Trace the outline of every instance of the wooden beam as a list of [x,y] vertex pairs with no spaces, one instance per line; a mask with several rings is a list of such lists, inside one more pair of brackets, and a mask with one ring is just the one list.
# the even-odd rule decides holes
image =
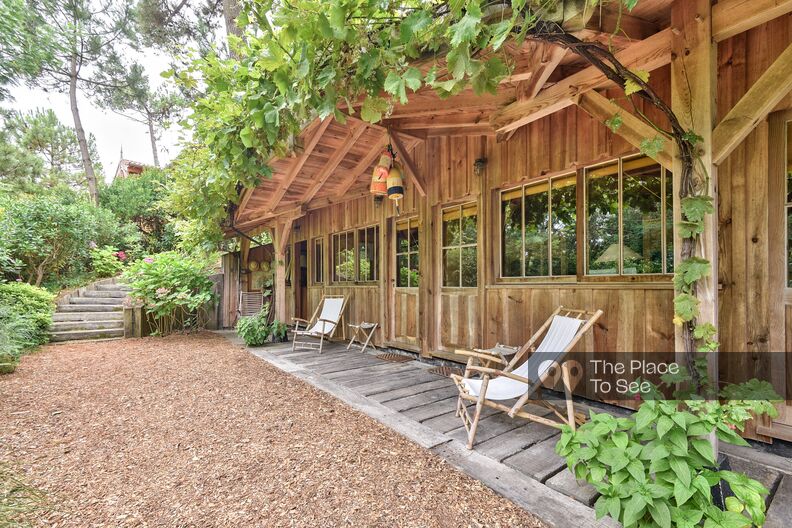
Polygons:
[[343,160],[349,151],[368,127],[362,123],[356,123],[350,126],[341,146],[334,152],[320,172],[316,175],[312,184],[298,201],[303,204],[309,202],[317,193]]
[[[642,140],[656,137],[659,132],[642,120],[595,91],[590,91],[580,95],[577,99],[578,106],[594,118],[603,123],[617,114],[621,115],[622,123],[615,133],[622,137],[635,147],[640,148]],[[663,150],[652,158],[670,171],[673,167],[673,143],[666,138]]]
[[384,133],[381,138],[376,142],[374,147],[370,150],[350,172],[349,176],[336,194],[336,196],[344,196],[354,184],[360,175],[366,171],[373,161],[378,157],[382,150],[386,136]]
[[240,254],[241,266],[243,270],[247,270],[248,266],[249,253],[250,249],[251,242],[248,238],[240,237]]
[[426,197],[426,183],[413,161],[401,140],[398,133],[391,132],[391,141],[394,149],[401,158],[407,171],[407,173],[416,189],[422,197]]
[[541,56],[540,62],[533,71],[531,76],[527,79],[519,83],[517,87],[517,100],[520,101],[530,100],[536,97],[565,55],[567,50],[561,46],[545,44],[539,52]]
[[[671,64],[671,106],[683,129],[693,131],[701,137],[699,145],[699,157],[694,164],[692,177],[694,181],[693,186],[701,189],[703,193],[713,197],[716,214],[705,215],[703,229],[695,254],[711,262],[711,273],[697,282],[697,297],[700,301],[698,324],[709,323],[718,329],[718,223],[717,168],[712,162],[712,133],[716,112],[717,46],[712,39],[711,9],[710,0],[675,0],[671,10],[672,44],[673,58]],[[679,266],[682,256],[682,239],[676,226],[681,219],[680,194],[683,163],[679,155],[675,155],[673,175],[674,247],[674,266]],[[676,360],[681,365],[687,364],[685,328],[675,325]],[[708,375],[716,387],[718,378],[718,352],[711,352],[706,355],[708,366]]]
[[274,211],[297,177],[308,159],[319,142],[333,119],[334,118],[327,116],[321,123],[318,128],[312,136],[310,141],[306,144],[303,152],[289,171],[273,195],[267,207],[268,212]]
[[[595,67],[591,66],[582,71],[567,78],[539,93],[532,101],[517,101],[494,113],[491,118],[491,124],[498,134],[503,134],[558,111],[573,104],[576,96],[591,90],[609,86],[612,82]],[[668,64],[671,59],[671,30],[667,29],[642,41],[635,43],[624,50],[616,54],[616,58],[627,68],[651,71]]]
[[792,12],[792,0],[719,0],[712,8],[712,36],[715,41],[719,42],[786,14]]
[[759,122],[763,121],[775,107],[792,89],[792,44],[790,44],[756,81],[753,85],[718,124],[713,133],[713,163],[718,165],[746,138]]
[[290,234],[294,221],[294,217],[288,217],[277,223],[279,224],[277,226],[278,232],[278,236],[277,249],[279,253],[284,253],[288,244]]
[[659,29],[656,24],[628,14],[623,9],[610,7],[604,4],[602,8],[597,10],[589,21],[586,27],[587,30],[595,30],[615,38],[625,37],[634,41],[639,41],[645,39],[658,32]]

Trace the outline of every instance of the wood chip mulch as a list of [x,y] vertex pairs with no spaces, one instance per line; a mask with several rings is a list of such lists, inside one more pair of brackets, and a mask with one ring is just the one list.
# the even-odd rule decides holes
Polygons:
[[340,526],[435,527],[458,526],[541,527],[540,521],[476,481],[451,468],[439,458],[337,400],[280,371],[216,335],[206,334],[87,343],[45,347],[41,352],[24,358],[16,373],[0,377],[0,463],[8,463],[29,483],[47,492],[51,509],[37,514],[37,526],[165,526],[169,527],[254,526]]

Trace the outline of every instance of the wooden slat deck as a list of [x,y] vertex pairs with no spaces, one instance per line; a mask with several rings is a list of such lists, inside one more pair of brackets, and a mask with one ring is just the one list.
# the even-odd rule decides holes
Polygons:
[[[455,416],[457,390],[451,380],[429,373],[430,365],[413,361],[402,363],[386,362],[375,357],[380,351],[375,349],[362,353],[358,350],[347,350],[341,342],[326,343],[322,356],[315,350],[292,351],[289,342],[250,351],[289,372],[306,371],[311,379],[323,379],[354,393],[364,400],[397,412],[400,417],[431,430],[441,438],[432,442],[430,449],[456,466],[523,506],[552,525],[566,515],[578,526],[596,527],[617,525],[606,519],[596,522],[592,506],[598,495],[590,485],[578,483],[566,468],[565,462],[554,450],[559,434],[558,430],[541,424],[512,419],[504,413],[485,407],[472,457],[479,455],[475,460],[459,460],[465,453],[466,434],[459,417]],[[771,488],[767,527],[783,526],[779,522],[788,515],[792,497],[792,473],[751,460],[746,462],[745,453],[737,451],[736,456],[729,454],[737,468]],[[535,500],[541,507],[531,507],[512,495],[506,486],[520,486],[520,481],[503,474],[505,469],[535,481],[554,497],[565,496],[568,503],[562,507],[547,505],[547,511],[535,511],[546,507],[539,498]],[[532,413],[545,416],[551,412],[542,407],[530,405]],[[576,403],[576,410],[589,414],[589,406]],[[503,482],[504,488],[498,489],[498,481]],[[324,389],[337,396],[332,390]]]

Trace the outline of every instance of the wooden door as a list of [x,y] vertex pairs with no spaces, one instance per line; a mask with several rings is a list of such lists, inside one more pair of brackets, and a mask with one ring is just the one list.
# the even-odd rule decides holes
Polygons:
[[294,261],[294,277],[293,281],[294,287],[294,296],[295,316],[306,320],[310,316],[308,304],[308,266],[307,241],[295,242]]
[[[792,205],[792,109],[770,114],[767,125],[768,173],[767,195],[768,199],[768,262],[769,286],[768,290],[769,330],[770,380],[778,393],[785,397],[786,401],[778,406],[779,416],[773,419],[765,418],[762,423],[757,425],[756,432],[760,435],[792,441],[792,334],[792,257]],[[752,171],[746,171],[746,176]]]
[[419,286],[421,278],[420,269],[420,256],[421,244],[419,239],[420,225],[418,217],[394,219],[391,231],[391,240],[388,245],[390,254],[389,261],[390,276],[388,281],[390,310],[388,340],[394,345],[418,351],[421,345],[421,333],[419,313]]

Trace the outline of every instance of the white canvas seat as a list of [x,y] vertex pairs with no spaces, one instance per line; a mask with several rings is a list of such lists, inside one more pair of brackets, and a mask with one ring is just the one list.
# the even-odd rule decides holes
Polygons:
[[[325,296],[321,300],[310,321],[294,317],[295,325],[293,340],[293,351],[298,348],[318,349],[321,354],[323,350],[323,344],[326,339],[331,339],[341,322],[346,303],[346,296]],[[300,323],[305,324],[305,328],[300,330]],[[318,344],[311,339],[319,339]]]
[[[584,417],[575,413],[572,398],[571,376],[569,364],[563,361],[566,355],[602,315],[602,311],[591,312],[558,307],[528,342],[519,349],[512,360],[507,362],[502,353],[493,353],[486,351],[475,351],[457,350],[458,354],[469,357],[464,376],[455,374],[451,376],[459,391],[457,415],[461,417],[468,434],[467,448],[472,449],[482,408],[486,406],[505,412],[512,418],[518,417],[555,427],[566,424],[575,429],[576,423],[584,421]],[[535,402],[546,406],[559,418],[560,422],[530,413],[523,409],[556,367],[560,367],[563,380],[567,411],[566,417],[552,404],[543,400]],[[467,402],[475,403],[474,415],[470,415]],[[517,402],[510,406],[499,402],[516,398]],[[544,336],[538,347],[532,345]],[[531,355],[525,360],[526,353]]]

